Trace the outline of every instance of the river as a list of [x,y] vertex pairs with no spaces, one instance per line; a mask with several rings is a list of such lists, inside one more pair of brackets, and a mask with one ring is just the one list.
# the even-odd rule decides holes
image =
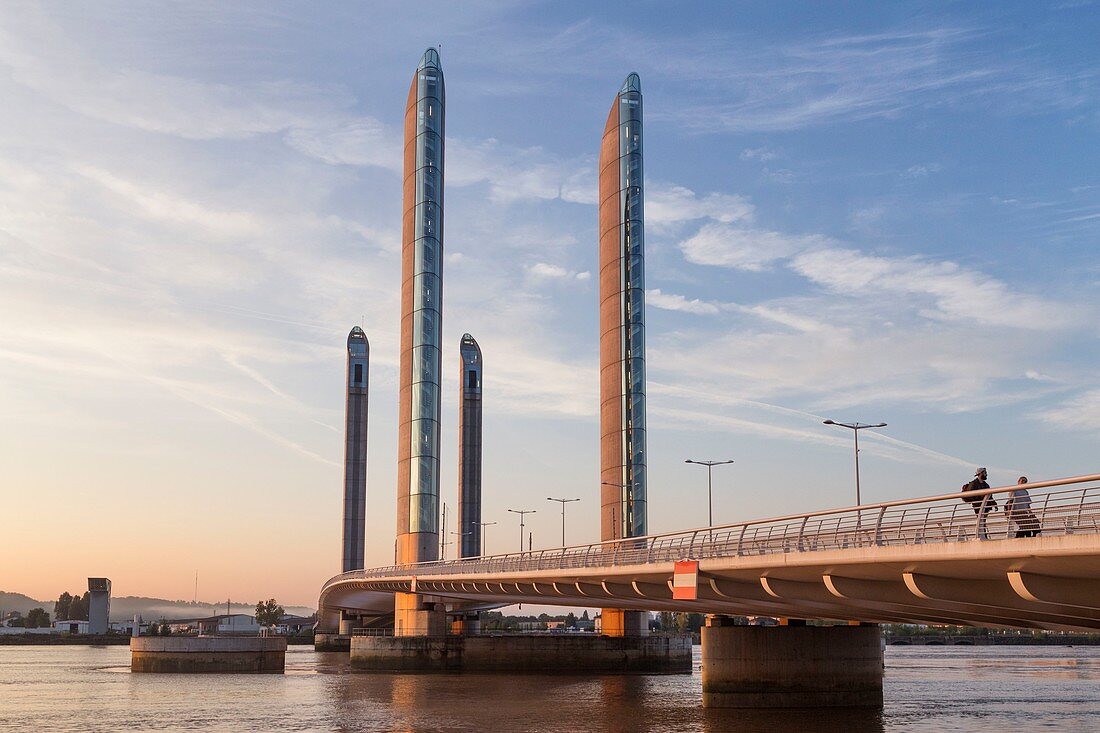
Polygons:
[[285,675],[131,675],[127,647],[0,647],[0,730],[35,731],[514,731],[654,731],[728,731],[732,733],[950,731],[1100,731],[1100,647],[889,647],[886,652],[885,709],[878,713],[818,709],[777,712],[702,709],[698,646],[692,676],[578,677],[532,675],[378,675],[348,672],[346,655],[317,653],[308,647],[289,647]]

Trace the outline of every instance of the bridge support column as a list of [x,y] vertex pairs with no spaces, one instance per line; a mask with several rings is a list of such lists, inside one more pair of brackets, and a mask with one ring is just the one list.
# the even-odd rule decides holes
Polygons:
[[630,611],[619,609],[613,609],[603,608],[601,612],[601,635],[616,637],[631,636],[645,636],[649,634],[648,619],[648,613],[640,611]]
[[462,613],[452,617],[450,624],[450,633],[454,635],[476,635],[480,634],[481,627],[479,613]]
[[395,609],[394,636],[443,637],[447,635],[447,619],[445,609],[421,594],[403,593],[395,593]]
[[358,621],[358,617],[346,611],[341,611],[339,625],[338,634],[341,636],[350,636],[352,629],[356,627]]
[[876,626],[734,626],[728,617],[712,616],[702,630],[702,678],[704,707],[735,708],[844,707],[882,707],[883,658],[880,629]]

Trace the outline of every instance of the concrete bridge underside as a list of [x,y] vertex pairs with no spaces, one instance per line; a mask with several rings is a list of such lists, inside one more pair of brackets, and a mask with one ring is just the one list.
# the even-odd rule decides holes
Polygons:
[[429,595],[453,611],[484,609],[519,603],[571,606],[613,606],[625,609],[772,616],[879,623],[900,622],[1059,630],[1100,630],[1100,535],[1068,535],[992,541],[849,549],[700,559],[697,601],[672,599],[673,562],[600,567],[473,573],[463,572],[462,562],[437,563],[400,574],[373,575],[371,570],[330,581],[321,592],[321,627],[331,624],[340,610],[366,615],[391,613],[395,592],[413,592]]

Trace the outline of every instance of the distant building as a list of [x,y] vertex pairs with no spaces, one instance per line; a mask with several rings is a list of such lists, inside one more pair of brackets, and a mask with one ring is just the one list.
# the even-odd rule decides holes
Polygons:
[[88,633],[97,634],[104,634],[108,632],[109,624],[111,582],[108,578],[88,578],[89,605],[88,610],[89,617],[88,624]]
[[54,632],[75,635],[89,633],[89,621],[83,620],[60,620],[54,622],[53,626]]
[[317,621],[316,617],[304,617],[288,614],[283,616],[279,623],[275,627],[276,634],[292,636],[309,633],[315,625]]
[[196,629],[202,635],[218,634],[258,634],[261,627],[254,616],[245,614],[222,614],[204,618],[196,619],[191,622],[192,628]]
[[[109,625],[109,631],[112,633],[116,633],[131,636],[133,635],[134,620],[131,619],[119,622],[111,622]],[[147,628],[147,624],[141,622],[140,629],[144,629]],[[174,627],[172,632],[175,632]]]

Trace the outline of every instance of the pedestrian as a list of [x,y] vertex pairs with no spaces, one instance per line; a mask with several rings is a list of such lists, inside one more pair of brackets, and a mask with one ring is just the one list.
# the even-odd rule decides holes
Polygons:
[[1012,522],[1016,524],[1018,528],[1015,538],[1037,537],[1041,531],[1039,521],[1031,510],[1032,502],[1028,490],[1021,487],[1029,482],[1026,476],[1020,476],[1017,482],[1018,488],[1012,491],[1005,504],[1004,510]]
[[968,492],[986,490],[990,488],[987,482],[987,471],[985,467],[978,467],[975,472],[975,477],[962,487],[963,500],[971,505],[978,518],[978,537],[983,540],[988,539],[985,527],[986,518],[989,512],[994,510],[998,503],[988,494],[976,496],[968,495]]

